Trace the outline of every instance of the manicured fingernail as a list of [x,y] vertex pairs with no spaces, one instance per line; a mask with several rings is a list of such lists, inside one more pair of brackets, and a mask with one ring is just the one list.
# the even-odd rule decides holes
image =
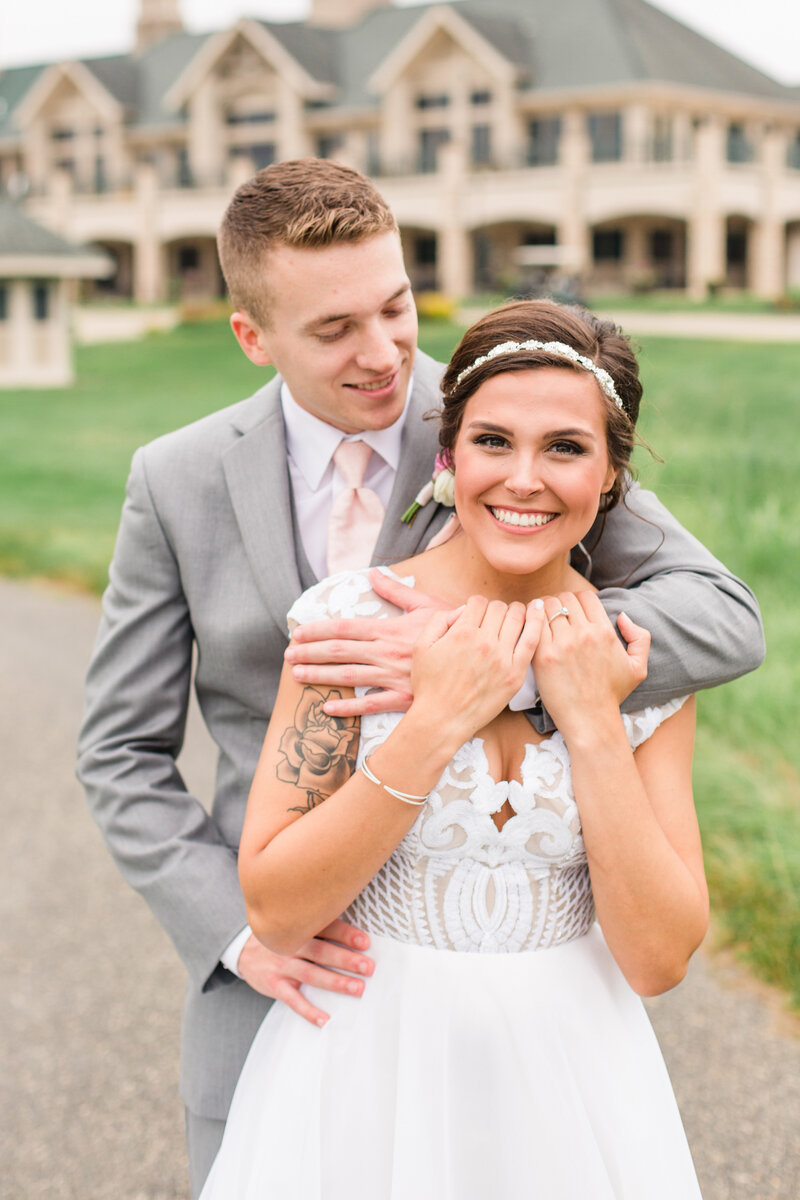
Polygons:
[[357,966],[358,971],[363,974],[369,973],[371,965],[369,960],[360,960]]
[[533,602],[535,608],[540,610],[544,608],[544,604],[542,598],[536,598]]
[[305,672],[303,668],[295,666],[292,670],[292,675],[295,681],[300,681],[302,682],[305,678]]
[[369,940],[364,934],[356,934],[353,939],[354,947],[360,949],[366,949],[369,944]]
[[325,1026],[329,1018],[325,1016],[321,1016],[316,1019],[316,1025],[321,1028]]
[[359,995],[363,989],[363,985],[359,981],[351,980],[347,984],[347,990],[350,994]]

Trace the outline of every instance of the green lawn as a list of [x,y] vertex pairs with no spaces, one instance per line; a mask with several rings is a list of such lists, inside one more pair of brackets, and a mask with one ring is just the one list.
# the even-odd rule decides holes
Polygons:
[[[756,591],[762,605],[770,650],[765,667],[750,677],[701,697],[696,777],[697,796],[715,912],[719,925],[766,978],[788,989],[800,1006],[800,743],[795,699],[800,658],[800,624],[796,616],[800,582],[800,489],[796,486],[800,353],[797,347],[640,338],[645,391],[641,432],[665,461],[661,465],[639,452],[640,474],[685,524]],[[0,392],[0,573],[48,576],[99,592],[104,585],[131,453],[144,441],[248,395],[267,378],[237,350],[226,323],[188,325],[138,343],[78,349],[78,383],[68,390]],[[427,324],[420,329],[423,348],[445,359],[460,332],[448,324]]]

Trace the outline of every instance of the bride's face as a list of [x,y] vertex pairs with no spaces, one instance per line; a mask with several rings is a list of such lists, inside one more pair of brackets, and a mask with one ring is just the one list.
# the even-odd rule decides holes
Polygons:
[[455,506],[462,525],[477,550],[495,570],[515,575],[532,573],[568,555],[595,522],[601,495],[612,486],[615,476],[607,453],[605,403],[593,375],[570,369],[544,367],[495,375],[481,385],[467,403],[453,452],[455,468]]

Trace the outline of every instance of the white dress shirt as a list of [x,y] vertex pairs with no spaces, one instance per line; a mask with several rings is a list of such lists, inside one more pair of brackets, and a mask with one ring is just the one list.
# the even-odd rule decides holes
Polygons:
[[400,461],[402,434],[407,408],[407,403],[399,418],[388,428],[346,435],[298,405],[284,381],[281,390],[281,402],[286,432],[286,444],[289,472],[299,531],[308,562],[320,580],[327,575],[327,541],[328,523],[334,499],[347,485],[333,461],[333,455],[341,441],[364,441],[373,451],[364,478],[364,486],[374,491],[387,508]]

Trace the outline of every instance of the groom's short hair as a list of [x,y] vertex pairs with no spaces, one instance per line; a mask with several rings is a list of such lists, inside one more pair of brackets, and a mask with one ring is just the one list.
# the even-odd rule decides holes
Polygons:
[[237,189],[224,215],[218,237],[220,263],[234,308],[245,311],[257,325],[267,326],[269,310],[267,253],[277,245],[315,249],[343,242],[356,242],[383,232],[398,232],[396,218],[370,179],[344,164],[324,159],[306,158],[276,163],[264,168]]

